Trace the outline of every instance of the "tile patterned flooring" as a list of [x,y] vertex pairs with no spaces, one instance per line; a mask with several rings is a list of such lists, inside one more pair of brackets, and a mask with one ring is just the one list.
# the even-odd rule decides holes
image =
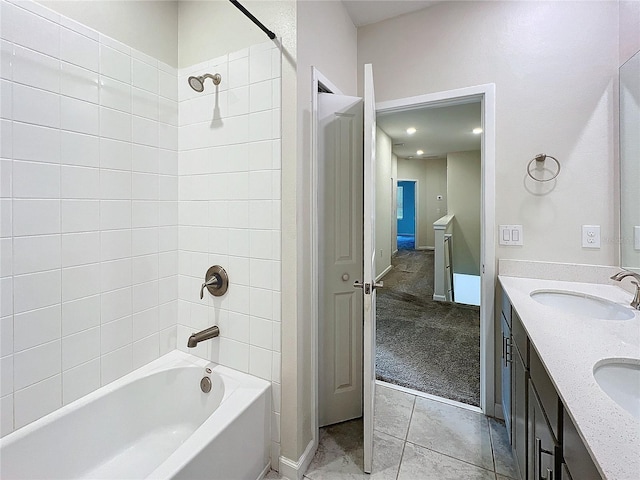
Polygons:
[[417,396],[377,384],[375,412],[373,473],[369,475],[363,473],[362,419],[346,422],[321,429],[319,447],[304,479],[311,480],[345,480],[369,478],[379,480],[501,480],[518,479],[504,424],[473,411]]

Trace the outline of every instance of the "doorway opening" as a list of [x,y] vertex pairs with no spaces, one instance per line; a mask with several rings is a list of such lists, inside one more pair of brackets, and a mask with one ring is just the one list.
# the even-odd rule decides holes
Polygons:
[[[480,267],[481,289],[479,357],[480,369],[480,407],[470,407],[492,417],[495,411],[494,392],[494,350],[493,307],[495,268],[494,236],[495,146],[495,85],[488,84],[391,101],[377,103],[374,108],[365,105],[365,159],[377,157],[369,153],[380,151],[377,144],[370,148],[366,135],[376,138],[375,117],[387,112],[406,111],[428,106],[480,103],[482,126],[484,130],[481,141],[481,194],[478,202],[481,210],[480,235]],[[314,257],[311,273],[312,295],[312,371],[315,377],[311,399],[313,411],[318,412],[319,401],[318,392],[322,380],[318,375],[320,368],[319,350],[321,346],[322,324],[318,315],[319,303],[324,297],[318,285],[320,268],[319,247],[326,230],[319,228],[320,207],[323,203],[323,197],[315,187],[320,159],[317,135],[312,141],[314,154],[312,168],[314,180],[311,191],[312,216],[316,215],[313,224],[312,236]],[[376,212],[387,208],[390,220],[387,224],[394,233],[393,237],[388,236],[384,242],[375,242],[374,255],[364,254],[368,260],[374,261],[397,250],[397,221],[396,212],[398,172],[376,176],[394,192],[389,198],[382,200],[373,194]],[[365,374],[363,379],[364,415],[364,431],[365,471],[370,471],[371,447],[373,436],[372,422],[367,430],[367,419],[371,417],[373,411],[372,404],[367,418],[367,409],[369,401],[374,399],[373,391],[377,382],[366,370],[370,360],[375,364],[375,316],[368,328],[366,322],[362,338],[365,347],[372,343],[374,356],[357,355],[352,358],[365,360]],[[423,233],[418,222],[415,235],[415,251],[428,253],[430,249],[423,244]],[[366,207],[372,203],[366,198],[381,185],[376,181],[372,188],[365,188],[365,219],[367,218]],[[319,423],[317,414],[312,417],[315,446],[318,441]],[[376,306],[375,289],[370,289],[371,306],[362,310],[375,312]],[[378,287],[375,273],[372,283],[353,282],[363,288],[366,298],[366,285]],[[418,217],[421,210],[422,186],[418,181]],[[317,94],[312,105],[312,119],[317,119]],[[322,76],[314,69],[314,92]],[[344,282],[352,282],[354,277],[349,274],[340,276]],[[373,128],[366,123],[368,118],[374,118]],[[434,279],[436,265],[434,240]],[[439,201],[446,201],[446,190]],[[440,213],[447,212],[440,203]],[[366,261],[364,277],[371,278],[366,270]],[[370,453],[368,466],[366,452]],[[367,79],[367,70],[365,65],[365,80]],[[391,211],[395,216],[391,222]],[[373,271],[378,265],[371,265]],[[432,225],[431,232],[436,236]],[[365,81],[365,96],[367,92]]]
[[[396,183],[396,206],[395,210],[397,223],[396,228],[396,248],[394,254],[399,250],[414,250],[416,246],[417,220],[417,180],[398,180]],[[393,230],[391,234],[393,237]]]
[[396,235],[382,208],[376,211],[376,244],[385,245],[385,236],[395,237],[398,249],[389,255],[381,248],[377,274],[386,286],[378,292],[376,327],[376,378],[387,383],[480,408],[480,308],[481,150],[481,132],[482,116],[480,98],[463,102],[457,101],[377,113],[377,173],[381,176],[390,171],[397,191],[385,191],[383,179],[377,180],[377,205],[384,205],[388,196],[395,196],[395,204],[389,212],[391,223],[396,222]]

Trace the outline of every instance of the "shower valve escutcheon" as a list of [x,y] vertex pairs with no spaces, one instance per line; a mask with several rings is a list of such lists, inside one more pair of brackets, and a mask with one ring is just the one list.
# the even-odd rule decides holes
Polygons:
[[224,268],[218,265],[214,265],[207,270],[205,277],[205,282],[202,284],[200,292],[200,299],[203,299],[205,287],[213,296],[221,296],[225,294],[228,288],[229,280],[228,275]]

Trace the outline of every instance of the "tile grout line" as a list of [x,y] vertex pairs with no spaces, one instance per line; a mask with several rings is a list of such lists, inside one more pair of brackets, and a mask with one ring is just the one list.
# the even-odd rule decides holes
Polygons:
[[399,480],[399,476],[403,460],[404,460],[404,454],[408,440],[408,434],[410,429],[413,416],[415,410],[416,400],[417,396],[413,395],[413,399],[411,411],[409,418],[407,429],[403,443],[400,459],[396,476],[396,480]]
[[496,474],[495,472],[484,467],[474,464],[462,459],[454,457],[448,454],[440,452],[431,448],[412,442],[408,441],[405,443],[410,443],[415,446],[435,453],[466,464],[485,471]]
[[492,433],[491,423],[488,417],[485,417],[485,420],[487,423],[489,437],[491,449],[491,453],[493,466],[494,475],[496,476],[496,480],[497,480],[497,474],[496,461],[495,456],[494,441]]

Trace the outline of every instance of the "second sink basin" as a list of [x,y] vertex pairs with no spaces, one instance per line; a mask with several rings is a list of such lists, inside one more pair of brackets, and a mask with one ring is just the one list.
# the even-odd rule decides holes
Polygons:
[[612,320],[629,320],[634,318],[634,314],[632,310],[605,299],[580,293],[560,290],[539,290],[531,293],[530,295],[534,300],[543,305],[552,307],[570,313],[597,319]]
[[594,378],[603,391],[614,401],[638,420],[640,421],[640,361],[629,359],[610,359],[600,362],[594,367]]

